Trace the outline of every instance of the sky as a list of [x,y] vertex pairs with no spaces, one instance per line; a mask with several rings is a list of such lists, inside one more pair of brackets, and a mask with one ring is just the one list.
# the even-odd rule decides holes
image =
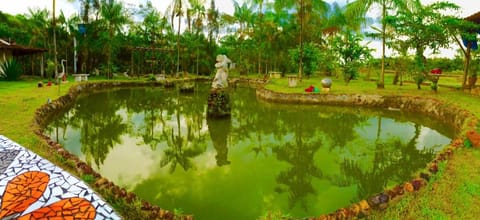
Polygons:
[[[42,9],[46,8],[50,11],[53,7],[53,0],[0,0],[0,11],[11,14],[28,14],[29,8],[36,9],[34,8]],[[448,0],[448,1],[456,4],[461,7],[459,17],[465,17],[480,11],[480,0]],[[56,0],[56,14],[59,14],[61,9],[66,16],[74,14],[79,14],[80,10],[80,6],[77,2],[79,0]],[[216,5],[220,11],[231,14],[233,14],[234,9],[233,0],[215,0]],[[163,14],[172,0],[151,0],[152,4]],[[452,48],[441,50],[440,54],[427,54],[434,57],[453,57],[456,45],[452,44]],[[380,52],[381,42],[377,41],[372,41],[368,45],[377,51],[373,53],[374,57],[381,57]],[[138,7],[139,4],[145,4],[146,0],[120,0],[126,3],[127,7]],[[370,17],[380,17],[380,10],[372,10],[369,14]],[[347,0],[327,0],[325,1],[331,3],[336,2],[341,5],[344,5]],[[430,4],[439,0],[420,0],[424,4]],[[211,0],[207,0],[207,7]],[[387,50],[387,54],[391,54],[391,52]],[[244,0],[237,0],[238,2],[242,2]]]

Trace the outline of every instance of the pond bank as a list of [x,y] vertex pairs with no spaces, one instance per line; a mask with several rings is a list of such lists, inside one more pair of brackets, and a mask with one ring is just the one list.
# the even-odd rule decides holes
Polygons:
[[[313,94],[283,94],[262,88],[263,80],[238,79],[237,83],[246,83],[252,87],[257,87],[257,97],[270,101],[293,103],[324,104],[348,106],[366,106],[382,108],[397,108],[403,111],[421,112],[425,114],[436,118],[440,120],[446,120],[450,124],[461,131],[465,131],[474,127],[476,123],[476,119],[470,112],[454,106],[449,106],[438,100],[419,97],[413,97],[369,95],[335,95]],[[166,84],[154,82],[102,82],[98,83],[83,83],[72,87],[67,95],[63,96],[51,103],[42,106],[36,113],[36,123],[43,127],[47,124],[49,119],[52,115],[70,105],[80,93],[104,88],[119,87],[146,86],[173,86],[170,83]],[[365,215],[371,208],[384,206],[385,202],[394,198],[406,191],[413,191],[418,189],[425,184],[431,174],[426,172],[421,176],[415,178],[411,181],[381,193],[369,199],[353,205],[349,208],[341,209],[337,212],[330,215],[338,217],[357,215]],[[92,185],[102,190],[108,190],[116,196],[111,199],[124,199],[131,202],[139,201],[134,194],[128,193],[111,182],[103,178],[84,163],[74,156],[63,150],[63,147],[54,142],[44,135],[43,137],[50,145],[56,149],[59,154],[68,159],[74,161],[74,166],[81,175],[93,175],[95,178]],[[151,205],[141,200],[141,209],[151,213],[151,218],[168,219],[175,214]],[[460,146],[457,139],[443,152],[439,154],[436,160],[426,169],[433,174],[440,161],[450,158],[453,151],[456,147]],[[36,131],[37,134],[43,135],[43,131]],[[181,217],[188,220],[191,216]]]
[[336,212],[320,216],[318,219],[345,219],[368,216],[374,210],[382,210],[386,208],[389,201],[394,200],[398,201],[399,196],[409,192],[417,191],[424,187],[430,180],[431,176],[437,173],[441,162],[451,159],[456,149],[463,146],[465,140],[469,139],[472,132],[478,135],[475,131],[478,125],[478,118],[470,112],[457,106],[445,104],[443,101],[431,98],[412,96],[394,96],[370,94],[331,94],[297,93],[284,93],[270,90],[260,86],[256,91],[257,98],[272,102],[299,104],[332,105],[350,107],[370,107],[409,112],[417,112],[422,114],[445,122],[455,128],[457,136],[432,162],[428,164],[425,170],[420,173],[410,181],[404,183],[379,193],[369,198],[351,206],[339,209]]

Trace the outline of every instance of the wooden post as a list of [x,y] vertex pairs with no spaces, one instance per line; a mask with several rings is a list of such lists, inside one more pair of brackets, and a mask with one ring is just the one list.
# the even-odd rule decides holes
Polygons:
[[41,53],[40,58],[41,61],[40,62],[41,65],[40,66],[41,77],[44,78],[44,55],[45,54]]

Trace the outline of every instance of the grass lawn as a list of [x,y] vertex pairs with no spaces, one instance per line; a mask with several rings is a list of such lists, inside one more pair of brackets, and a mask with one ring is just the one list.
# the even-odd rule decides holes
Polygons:
[[48,101],[48,99],[54,100],[60,96],[65,94],[74,83],[61,84],[60,87],[56,86],[47,86],[39,88],[37,86],[37,81],[28,81],[10,82],[0,81],[0,134],[1,134],[28,148],[42,156],[47,158],[55,162],[55,160],[50,157],[48,145],[42,141],[32,132],[33,128],[33,122],[35,110]]
[[[369,218],[376,219],[474,219],[480,215],[480,209],[476,208],[480,205],[480,151],[476,149],[468,149],[464,148],[457,151],[451,160],[439,167],[440,171],[427,186],[414,193],[410,193],[391,203],[385,211],[375,213]],[[6,82],[0,81],[0,133],[28,148],[58,165],[78,175],[77,171],[62,164],[62,160],[57,153],[52,153],[48,145],[32,132],[35,128],[33,126],[34,113],[37,108],[46,103],[49,98],[53,100],[66,93],[71,86],[76,84],[72,82],[60,85],[60,93],[57,86],[37,88],[37,80],[17,82]],[[470,95],[459,90],[440,86],[437,93],[431,91],[428,85],[423,86],[422,90],[417,90],[415,84],[407,83],[402,86],[391,85],[391,78],[387,77],[385,83],[385,89],[380,90],[376,89],[376,82],[362,79],[351,81],[348,86],[340,79],[334,79],[331,94],[373,93],[384,95],[399,95],[428,97],[441,100],[450,105],[457,105],[470,111],[480,118],[480,97]],[[304,93],[303,89],[311,85],[320,87],[320,77],[305,79],[295,88],[289,88],[287,79],[271,79],[266,88],[277,91],[288,93]],[[119,213],[123,215],[127,212],[131,212],[131,207],[123,205]],[[460,83],[449,79],[444,81],[449,84],[459,85]],[[443,79],[439,82],[442,86]]]
[[[385,211],[376,211],[368,218],[373,219],[477,219],[480,214],[480,210],[476,207],[480,206],[480,151],[476,149],[470,149],[462,148],[456,152],[451,160],[441,166],[440,171],[427,186],[416,192],[407,194],[402,197],[391,202]],[[387,95],[398,95],[427,97],[440,100],[449,105],[456,105],[468,110],[480,118],[480,97],[471,95],[457,89],[461,83],[454,78],[440,79],[438,92],[436,93],[431,90],[429,85],[424,85],[419,91],[414,83],[406,83],[402,86],[392,84],[392,77],[385,77],[385,89],[376,89],[376,81],[352,80],[347,86],[342,79],[334,79],[330,94],[348,94],[365,93]],[[287,79],[271,79],[266,88],[272,90],[287,93],[305,93],[304,89],[311,85],[321,88],[321,78],[316,77],[308,79],[304,79],[294,88],[289,88]],[[443,80],[445,80],[448,87],[441,87]]]

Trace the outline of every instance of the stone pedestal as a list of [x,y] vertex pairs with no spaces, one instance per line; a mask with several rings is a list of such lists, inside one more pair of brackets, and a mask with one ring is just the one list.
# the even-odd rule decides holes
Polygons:
[[228,94],[225,90],[221,89],[212,89],[208,98],[207,117],[215,118],[219,118],[228,117],[231,115],[231,111],[229,95]]
[[297,76],[295,75],[289,75],[291,76],[287,76],[288,80],[288,86],[291,87],[296,87],[297,85]]
[[322,91],[326,93],[330,92],[330,89],[332,85],[333,81],[329,78],[325,78],[321,80],[322,87]]

